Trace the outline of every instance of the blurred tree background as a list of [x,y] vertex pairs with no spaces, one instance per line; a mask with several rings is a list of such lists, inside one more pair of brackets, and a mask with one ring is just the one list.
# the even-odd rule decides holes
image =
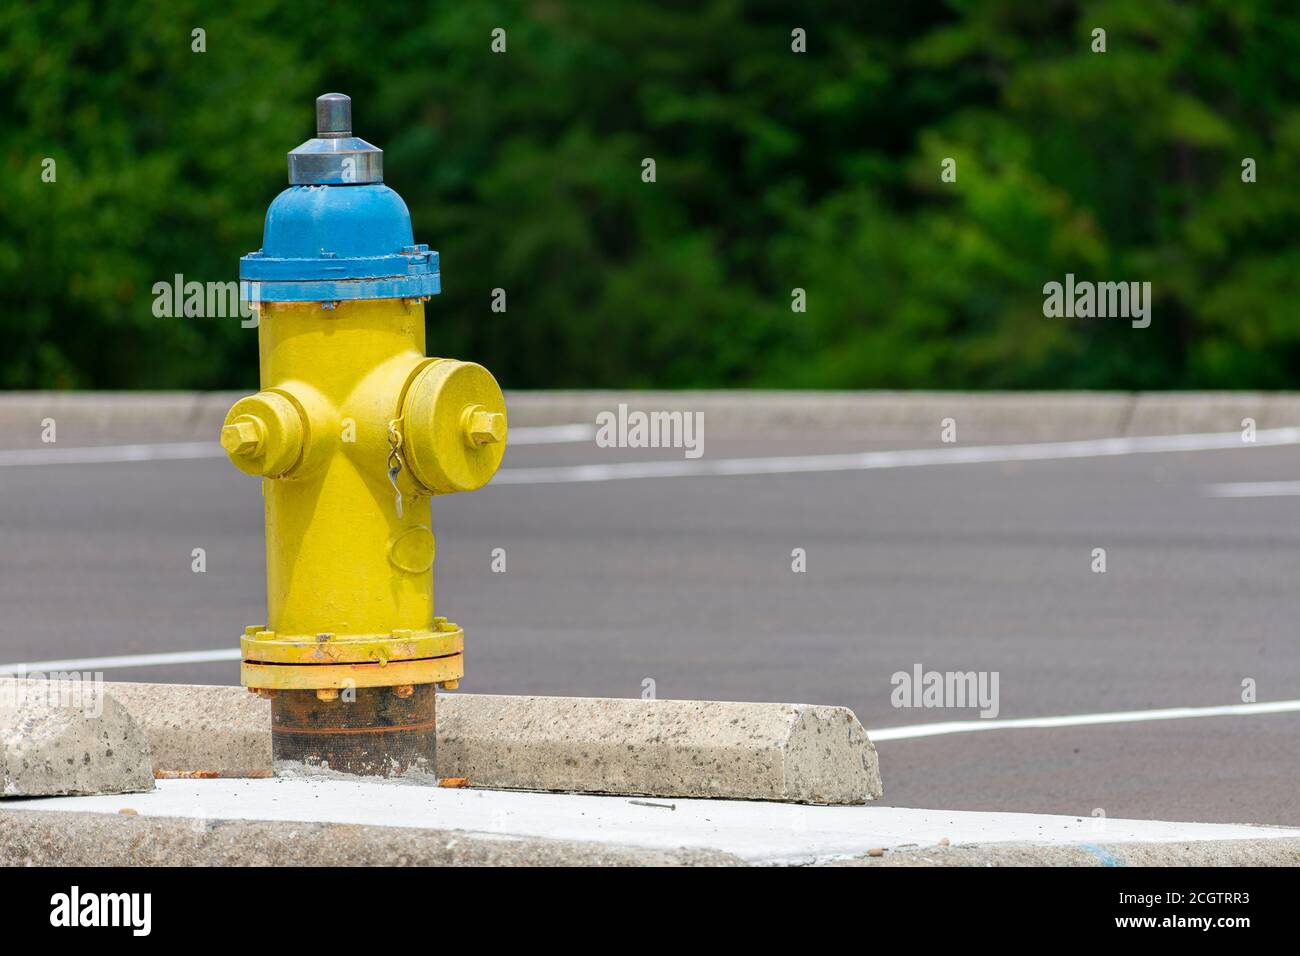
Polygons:
[[[301,5],[251,0],[215,5],[173,0],[39,2],[0,11],[4,183],[0,191],[0,388],[254,388],[257,334],[234,319],[155,318],[152,285],[178,274],[203,282],[235,279],[240,256],[259,247],[265,206],[286,183],[285,153],[313,134],[313,97],[334,90],[353,96],[356,133],[385,149],[385,179],[410,205],[417,239],[441,251],[444,292],[428,306],[430,351],[484,362],[507,387],[1297,388],[1300,350],[1300,18],[1293,3],[1258,0],[823,2],[509,2]],[[1151,281],[1153,324],[1139,331],[1122,319],[1044,318],[1042,285],[1071,273],[1095,281]],[[490,311],[493,288],[507,290],[508,312]],[[656,159],[657,183],[641,182],[642,158]],[[507,53],[490,51],[492,29],[506,29]],[[1258,182],[1242,183],[1242,158],[1257,161]],[[792,29],[807,31],[807,53],[791,52]],[[957,181],[940,181],[943,158],[957,160]],[[1092,53],[1092,29],[1105,28],[1107,52]],[[41,182],[44,158],[57,161],[57,183]],[[806,289],[807,312],[791,311],[793,288]],[[206,30],[206,53],[191,52],[193,28]]]

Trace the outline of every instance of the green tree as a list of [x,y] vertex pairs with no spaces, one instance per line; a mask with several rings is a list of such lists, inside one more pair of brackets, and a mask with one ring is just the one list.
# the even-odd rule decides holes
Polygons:
[[[0,223],[0,387],[248,388],[256,383],[256,335],[235,320],[155,318],[152,286],[177,274],[202,281],[235,279],[239,256],[259,247],[264,208],[285,184],[285,152],[312,134],[312,99],[332,89],[354,96],[357,134],[385,148],[386,181],[407,199],[418,239],[441,251],[444,291],[428,308],[431,350],[487,363],[508,387],[690,386],[1008,388],[1293,387],[1300,364],[1296,226],[1300,203],[1300,19],[1282,3],[1260,0],[903,4],[747,2],[489,2],[430,5],[336,5],[314,12],[261,0],[219,6],[156,0],[43,3],[0,10],[0,75],[7,92]],[[1071,272],[1082,279],[1151,281],[1155,298],[1151,328],[1136,331],[1122,320],[1044,318],[1042,286]],[[807,312],[790,311],[792,288],[807,290]],[[490,311],[494,288],[507,290],[508,312]],[[793,28],[806,31],[807,53],[791,52]],[[1256,161],[1258,182],[1242,183],[1243,158]],[[57,161],[57,183],[41,181],[43,159]],[[1107,52],[1092,52],[1092,30],[1106,29]],[[507,31],[507,53],[490,50],[495,28]],[[656,182],[641,180],[644,158],[656,160]],[[956,182],[939,176],[946,158],[956,160]],[[193,52],[193,29],[205,30],[206,52]]]

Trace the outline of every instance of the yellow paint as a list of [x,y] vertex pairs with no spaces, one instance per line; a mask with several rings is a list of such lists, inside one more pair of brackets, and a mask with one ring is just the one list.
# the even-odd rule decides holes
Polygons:
[[343,689],[458,682],[462,669],[462,656],[424,660],[393,662],[386,666],[377,664],[347,664],[303,666],[265,664],[247,661],[241,663],[241,679],[244,685],[252,688],[276,690],[307,690],[328,687]]
[[290,664],[375,663],[385,661],[410,660],[458,655],[463,651],[464,641],[463,631],[458,628],[448,632],[397,633],[388,638],[348,637],[331,636],[328,640],[283,639],[264,631],[241,638],[241,648],[244,659],[267,663]]
[[[261,393],[238,401],[227,416],[220,440],[237,468],[264,478],[269,620],[245,633],[243,680],[247,686],[285,689],[341,686],[335,667],[378,667],[364,662],[386,661],[389,674],[355,686],[388,686],[456,680],[463,674],[461,629],[434,617],[433,568],[435,549],[429,502],[430,495],[475,490],[489,482],[501,462],[507,433],[504,399],[490,372],[475,364],[424,356],[424,306],[416,300],[346,300],[329,310],[316,303],[262,303],[259,327]],[[400,459],[401,516],[388,468]],[[395,674],[393,662],[402,662],[408,673]]]

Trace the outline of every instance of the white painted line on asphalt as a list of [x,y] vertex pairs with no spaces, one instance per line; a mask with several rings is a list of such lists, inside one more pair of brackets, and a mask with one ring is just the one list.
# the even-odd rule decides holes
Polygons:
[[668,812],[627,797],[420,787],[385,782],[318,779],[264,779],[158,780],[154,792],[113,795],[5,799],[3,809],[115,814],[127,807],[144,817],[307,822],[450,830],[507,837],[547,838],[666,849],[685,847],[714,848],[755,863],[801,863],[863,854],[874,847],[933,847],[946,838],[952,845],[1014,843],[1068,847],[1097,842],[1112,844],[1296,838],[1300,829],[1000,812],[951,811],[873,806],[811,806],[754,801],[655,798],[675,808]]
[[0,451],[0,466],[12,466],[62,464],[88,464],[200,459],[224,457],[225,453],[217,442],[181,442],[177,443],[116,445],[66,448],[50,447]]
[[1057,442],[898,450],[860,453],[720,459],[668,460],[565,466],[505,468],[493,480],[493,485],[573,483],[652,478],[760,475],[891,469],[922,466],[1072,459],[1154,453],[1206,451],[1300,444],[1300,427],[1257,431],[1255,444],[1243,443],[1240,432],[1127,437]]
[[[1240,432],[1128,437],[1057,442],[897,450],[876,452],[721,459],[690,459],[563,466],[505,468],[497,474],[493,485],[579,483],[648,478],[738,476],[892,469],[910,467],[1072,459],[1154,453],[1188,452],[1300,444],[1300,427],[1257,431],[1254,444],[1242,443]],[[63,448],[0,450],[0,466],[107,463],[219,458],[226,455],[217,443],[185,442]],[[510,443],[517,445],[579,443],[594,439],[594,425],[519,427],[510,432]]]
[[[224,458],[226,454],[217,442],[177,442],[169,443],[114,445],[62,448],[52,446],[29,449],[0,450],[0,467],[61,464],[90,464]],[[555,426],[520,427],[509,430],[510,445],[529,445],[577,443],[593,440],[596,433],[595,425],[574,424]]]
[[0,675],[29,675],[35,673],[47,674],[60,671],[91,671],[135,667],[163,666],[181,664],[238,661],[242,659],[241,649],[237,646],[213,650],[154,653],[29,662],[0,665]]
[[873,743],[886,741],[995,730],[1049,728],[1225,716],[1253,716],[1281,713],[1300,712],[1300,699],[1231,705],[1173,708],[1033,718],[955,721],[872,729],[868,728],[868,734]]
[[580,423],[567,425],[518,427],[509,429],[507,439],[507,445],[525,445],[578,443],[595,440],[596,428],[593,424]]
[[1288,496],[1300,495],[1300,481],[1274,481],[1270,482],[1247,482],[1214,484],[1206,486],[1205,492],[1208,496],[1230,498]]

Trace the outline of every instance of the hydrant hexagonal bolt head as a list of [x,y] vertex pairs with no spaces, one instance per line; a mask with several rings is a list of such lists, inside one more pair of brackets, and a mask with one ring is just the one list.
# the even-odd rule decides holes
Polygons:
[[220,443],[236,466],[247,473],[271,478],[280,477],[290,470],[302,457],[306,440],[306,431],[299,409],[284,395],[274,391],[264,391],[240,400],[230,409],[220,434]]
[[244,457],[256,456],[260,450],[265,436],[265,427],[259,420],[252,416],[245,415],[240,417],[230,424],[223,427],[220,438],[221,445],[229,454]]
[[481,405],[474,404],[467,407],[463,415],[466,439],[471,445],[476,446],[498,443],[504,440],[506,429],[506,420],[503,414],[488,411]]

